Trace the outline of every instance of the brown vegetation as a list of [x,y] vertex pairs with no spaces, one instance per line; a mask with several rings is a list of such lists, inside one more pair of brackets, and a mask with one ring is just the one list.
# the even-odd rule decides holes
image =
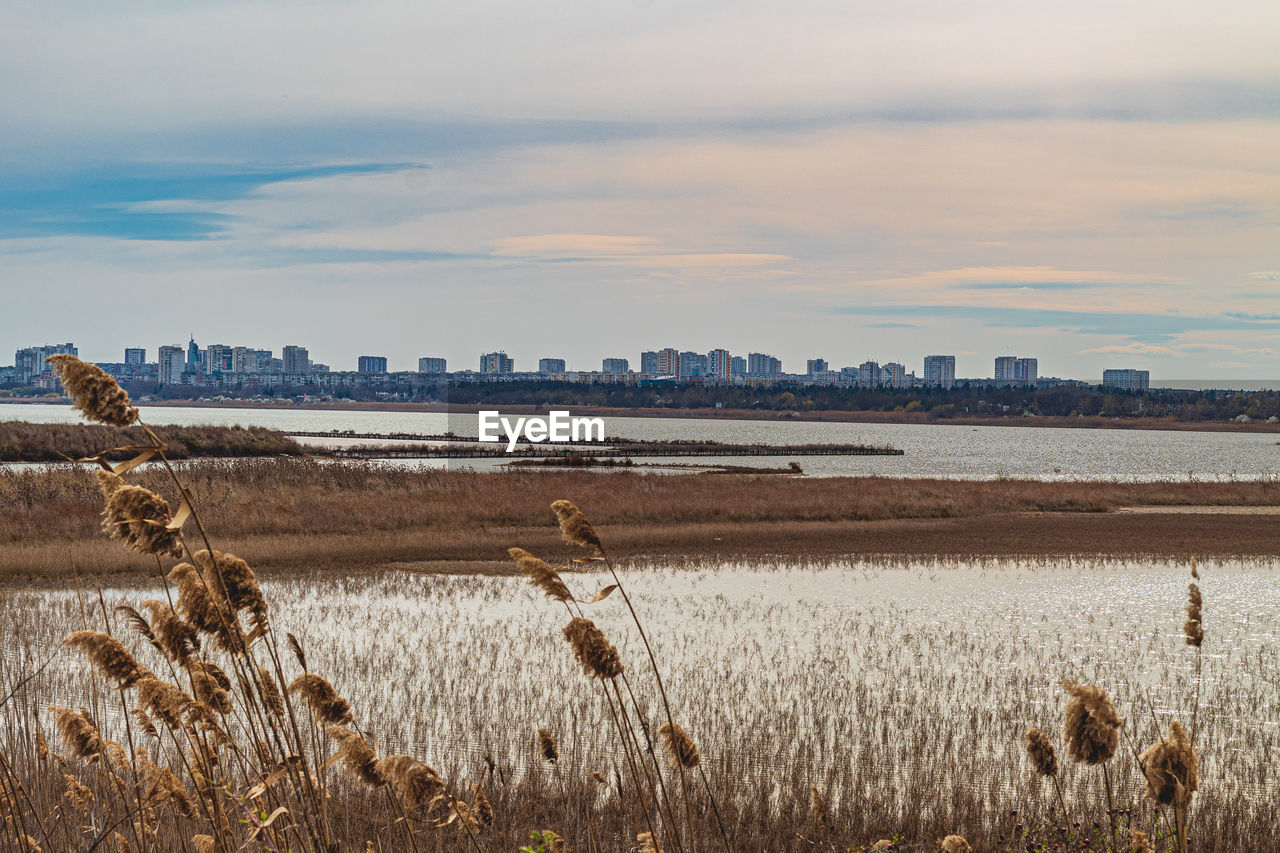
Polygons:
[[[1247,516],[1196,514],[1119,514],[1108,511],[1123,507],[1280,506],[1280,484],[1265,482],[1140,484],[764,477],[731,475],[708,476],[545,470],[493,474],[315,461],[302,458],[191,462],[182,468],[210,533],[260,567],[291,569],[471,562],[505,565],[506,549],[514,539],[539,549],[556,537],[538,508],[564,494],[576,494],[617,548],[632,556],[733,557],[818,557],[843,554],[1273,554],[1280,550],[1280,525],[1262,525]],[[136,562],[100,538],[101,494],[88,468],[0,469],[0,579],[136,570]],[[131,479],[177,505],[179,497],[160,471],[138,469]]]
[[[140,429],[98,424],[40,424],[17,421],[0,421],[0,462],[56,462],[93,456],[109,449],[147,442]],[[160,426],[154,431],[165,444],[167,457],[178,460],[202,457],[251,457],[304,454],[304,449],[291,438],[280,432],[261,427],[213,426]],[[117,461],[129,458],[134,452],[116,451],[105,454],[106,458]]]
[[[574,562],[602,565],[613,582],[588,602],[563,595],[557,569],[516,548],[511,555],[533,584],[563,606],[570,620],[563,633],[611,714],[628,775],[613,761],[614,789],[604,807],[586,794],[587,778],[576,772],[576,790],[555,777],[563,769],[549,730],[538,730],[544,755],[554,764],[551,786],[512,803],[502,821],[480,782],[459,785],[412,755],[383,756],[350,704],[326,678],[308,670],[305,649],[291,633],[281,642],[252,568],[236,556],[214,550],[198,513],[142,519],[174,532],[190,562],[164,568],[169,541],[136,536],[128,546],[152,554],[169,602],[143,601],[142,608],[161,615],[155,628],[128,603],[117,607],[130,631],[149,644],[159,676],[116,636],[101,590],[92,620],[82,600],[84,626],[64,639],[95,671],[93,708],[51,705],[39,713],[25,697],[5,708],[24,685],[16,682],[0,702],[6,723],[0,743],[0,845],[12,850],[75,849],[236,851],[249,848],[330,851],[368,849],[510,849],[513,831],[555,823],[577,849],[661,851],[818,848],[836,850],[872,841],[843,833],[817,784],[807,784],[813,822],[806,828],[785,805],[781,779],[773,783],[777,798],[748,820],[730,810],[759,808],[761,799],[728,783],[728,796],[714,795],[695,740],[677,725],[651,642],[599,533],[576,505],[561,499],[551,503],[563,541],[580,549]],[[1139,755],[1109,694],[1100,687],[1062,680],[1069,697],[1062,732],[1071,759],[1101,769],[1106,799],[1074,802],[1074,825],[1064,812],[1034,836],[1020,824],[992,846],[990,821],[971,822],[993,850],[1089,849],[1093,841],[1119,853],[1121,833],[1150,825],[1166,849],[1190,853],[1194,796],[1201,786],[1195,743],[1203,598],[1194,587],[1197,689],[1189,735],[1175,721],[1169,736]],[[618,592],[643,647],[638,666],[624,668],[618,650],[582,610]],[[1112,774],[1122,737],[1148,787],[1146,802],[1116,799]],[[971,853],[965,836],[950,834],[904,842],[900,849]],[[152,446],[141,458],[159,455],[169,482],[189,510],[195,500],[184,478],[164,460],[158,438],[147,430]],[[653,718],[663,719],[671,762],[664,772],[650,735]],[[1037,754],[1053,747],[1028,738],[1037,775],[1055,775],[1058,769]],[[631,680],[634,673],[662,702],[641,705]],[[558,833],[538,833],[546,849],[567,849]],[[962,777],[966,768],[937,766],[938,777]],[[965,804],[956,802],[944,820],[959,825]],[[908,744],[913,732],[901,728],[883,737]],[[805,788],[790,779],[791,803],[803,799]],[[118,697],[121,725],[104,715]],[[698,769],[704,789],[688,784],[692,769]],[[875,791],[889,786],[869,775],[866,780]],[[1224,832],[1202,834],[1216,847]],[[716,800],[730,809],[727,829]],[[45,730],[60,734],[52,750]],[[891,792],[910,805],[910,792]],[[959,716],[953,736],[965,737]],[[471,802],[454,794],[471,790]],[[131,473],[127,462],[113,473]]]

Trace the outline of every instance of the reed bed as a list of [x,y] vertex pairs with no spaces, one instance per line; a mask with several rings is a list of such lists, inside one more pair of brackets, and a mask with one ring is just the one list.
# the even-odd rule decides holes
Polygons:
[[[136,443],[137,437],[125,428],[107,424],[41,424],[18,421],[0,421],[0,462],[56,462],[100,454],[103,450]],[[304,454],[303,446],[281,432],[261,427],[221,426],[159,426],[155,432],[166,445],[166,454],[173,460],[206,457],[253,457]],[[106,458],[121,461],[133,455],[127,449],[105,454]]]
[[[200,460],[179,465],[210,535],[258,566],[290,572],[313,567],[375,567],[393,563],[479,561],[506,565],[506,548],[513,544],[542,549],[558,538],[547,522],[547,504],[573,494],[620,553],[671,556],[836,557],[853,553],[1162,553],[1270,554],[1280,552],[1280,528],[1245,517],[1120,517],[1107,511],[1122,506],[1219,506],[1264,507],[1280,505],[1280,485],[1269,482],[1147,484],[943,481],[866,478],[801,479],[731,475],[679,476],[546,470],[494,474],[275,458],[248,460]],[[101,539],[97,519],[101,498],[92,474],[82,467],[0,468],[0,579],[68,578],[73,574],[139,572],[139,562]],[[166,489],[166,473],[148,463],[131,474],[133,482],[157,492]]]
[[[1248,676],[1265,665],[1263,640],[1280,610],[1269,579],[1215,565],[1202,579],[1193,560],[1185,613],[1159,606],[1182,573],[1064,574],[1061,585],[943,569],[885,590],[885,572],[832,571],[622,576],[591,522],[568,500],[551,503],[564,544],[551,564],[517,547],[509,554],[524,579],[442,578],[378,589],[379,580],[350,581],[307,611],[305,590],[261,584],[248,562],[213,548],[194,494],[118,386],[97,368],[61,354],[50,359],[87,418],[143,432],[135,459],[114,465],[98,458],[104,534],[155,565],[153,599],[101,589],[5,597],[17,639],[4,656],[0,759],[0,843],[13,850],[508,850],[527,839],[529,850],[931,850],[1157,849],[1165,851],[1270,849],[1276,792],[1267,774],[1264,720],[1277,709],[1275,680]],[[152,458],[162,462],[174,502],[138,482],[135,469]],[[470,582],[469,600],[428,608],[432,593]],[[1062,718],[1060,764],[1050,737],[1020,730]]]

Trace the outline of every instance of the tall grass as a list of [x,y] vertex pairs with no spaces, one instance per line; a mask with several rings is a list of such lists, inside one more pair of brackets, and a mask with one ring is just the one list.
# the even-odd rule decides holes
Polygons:
[[[0,746],[0,842],[8,849],[218,850],[508,849],[512,830],[553,831],[581,850],[801,849],[929,849],[966,853],[972,846],[958,832],[991,834],[983,792],[963,785],[964,766],[938,764],[937,777],[961,777],[950,810],[924,825],[940,832],[932,838],[876,839],[840,826],[850,809],[829,811],[830,796],[875,789],[904,816],[918,803],[909,791],[894,791],[882,782],[846,775],[839,790],[800,765],[764,799],[734,794],[733,755],[716,755],[714,773],[703,774],[702,734],[687,715],[677,721],[675,684],[696,691],[699,673],[671,677],[596,529],[576,507],[561,499],[552,504],[563,537],[583,555],[556,567],[520,550],[512,554],[520,570],[568,616],[561,655],[575,657],[612,725],[611,749],[584,756],[567,772],[549,730],[538,738],[548,768],[508,783],[500,763],[486,751],[482,772],[465,781],[457,771],[441,774],[419,754],[386,754],[361,711],[359,696],[312,670],[306,643],[277,631],[278,615],[245,560],[214,549],[194,495],[155,433],[140,423],[139,457],[115,466],[99,461],[106,534],[154,563],[158,598],[108,608],[105,591],[77,590],[80,625],[64,642],[83,656],[91,697],[85,708],[51,704],[42,714],[23,695],[24,680],[39,674],[36,660],[0,701],[12,724]],[[1097,843],[1119,852],[1121,830],[1152,824],[1159,849],[1211,849],[1191,842],[1197,780],[1195,747],[1180,727],[1134,759],[1151,801],[1131,797],[1119,774],[1110,775],[1125,723],[1102,688],[1064,681],[1069,694],[1063,733],[1073,760],[1104,767],[1105,799],[1077,797],[1070,826],[1063,817],[1029,829],[1021,825],[988,849],[1021,850]],[[108,376],[68,356],[57,356],[61,377],[87,415],[120,425],[138,414]],[[623,603],[635,641],[621,649],[588,615],[616,595]],[[136,463],[158,458],[178,506],[136,481]],[[577,594],[564,578],[575,565],[603,565],[609,584]],[[1185,635],[1204,640],[1203,602],[1196,589]],[[913,749],[914,731],[880,732],[900,749]],[[484,724],[441,707],[450,727],[463,728]],[[1155,823],[1164,804],[1174,806],[1172,832]],[[584,775],[588,760],[606,768]],[[687,778],[697,768],[701,790]],[[525,659],[524,668],[551,663]]]

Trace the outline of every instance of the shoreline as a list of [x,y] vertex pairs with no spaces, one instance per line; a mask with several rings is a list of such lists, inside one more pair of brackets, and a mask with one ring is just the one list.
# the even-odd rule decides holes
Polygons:
[[[931,418],[925,413],[825,410],[812,412],[705,408],[687,409],[572,406],[573,414],[612,417],[728,420],[771,422],[800,422],[870,424],[911,424],[967,427],[980,426],[1030,428],[1102,429],[1280,434],[1280,423],[1220,421],[1180,421],[1163,418],[1130,418],[1031,416],[1001,418],[958,416],[943,419]],[[568,407],[560,405],[528,405],[409,403],[338,401],[287,405],[276,402],[171,400],[140,404],[140,408],[254,409],[292,411],[352,411],[451,414],[474,414],[482,410],[495,410],[514,415],[545,415],[552,409],[561,410]],[[71,405],[68,399],[0,399],[0,405]],[[0,407],[0,420],[5,419]]]

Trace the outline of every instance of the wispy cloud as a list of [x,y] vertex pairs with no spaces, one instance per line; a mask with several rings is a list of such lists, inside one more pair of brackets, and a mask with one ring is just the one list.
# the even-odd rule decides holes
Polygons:
[[1127,344],[1102,346],[1083,349],[1078,351],[1081,354],[1124,354],[1148,356],[1180,356],[1180,351],[1168,347],[1148,344],[1140,342],[1132,342]]
[[0,174],[0,239],[64,236],[90,236],[134,240],[184,241],[213,239],[226,232],[236,218],[209,204],[243,198],[270,184],[358,174],[398,171],[412,166],[399,163],[297,166],[285,168],[254,168],[250,166],[187,164],[154,165],[118,164],[69,173],[37,174]]

